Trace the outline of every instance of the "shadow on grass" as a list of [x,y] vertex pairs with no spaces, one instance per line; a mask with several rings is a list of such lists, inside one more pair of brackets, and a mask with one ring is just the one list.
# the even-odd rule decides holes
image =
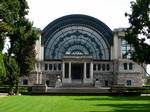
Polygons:
[[[150,112],[150,97],[148,96],[110,96],[106,97],[99,96],[95,97],[91,97],[85,98],[86,97],[82,98],[83,97],[74,99],[73,100],[90,102],[92,101],[97,104],[91,104],[91,106],[93,106],[97,107],[98,110],[94,111],[96,110],[86,111],[87,112]],[[108,101],[115,101],[116,103],[113,102],[113,105],[112,102],[108,103],[110,102]],[[105,102],[104,104],[100,104],[102,103],[101,101]],[[100,110],[104,108],[105,108],[106,108],[106,109],[106,110]],[[112,109],[111,111],[110,109],[111,107]],[[134,102],[132,102],[133,100]],[[135,102],[135,104],[133,103]],[[107,107],[108,109],[107,111],[107,109]]]
[[116,110],[112,111],[85,111],[88,112],[150,112],[150,110],[141,110],[143,111],[139,110]]
[[111,111],[103,111],[105,110],[101,111],[100,110],[98,111],[85,111],[88,112],[150,112],[150,104],[95,104],[97,105],[93,105],[96,106],[100,107],[107,106],[113,108],[113,110]]
[[150,101],[150,97],[148,96],[117,96],[113,97],[103,97],[105,98],[101,97],[97,97],[85,98],[77,98],[72,100],[81,100],[85,101],[83,100],[88,101],[94,101],[107,100],[120,101],[136,101],[134,100],[139,101],[143,101],[141,100],[146,101]]

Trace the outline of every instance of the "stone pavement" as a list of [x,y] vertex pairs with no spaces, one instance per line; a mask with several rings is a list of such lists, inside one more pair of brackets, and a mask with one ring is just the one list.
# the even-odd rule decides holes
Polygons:
[[8,93],[0,93],[0,97],[8,96]]

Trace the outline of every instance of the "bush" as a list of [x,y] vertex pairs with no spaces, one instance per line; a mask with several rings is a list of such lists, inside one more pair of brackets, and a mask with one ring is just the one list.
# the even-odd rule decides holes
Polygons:
[[111,90],[112,93],[150,93],[150,86],[138,87],[121,87],[117,86],[119,87],[116,86],[114,87],[112,87]]

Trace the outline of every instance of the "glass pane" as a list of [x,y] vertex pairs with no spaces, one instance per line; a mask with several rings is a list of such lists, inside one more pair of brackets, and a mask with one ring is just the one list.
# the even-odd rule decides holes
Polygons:
[[49,70],[52,70],[52,64],[49,64]]
[[65,65],[65,78],[68,78],[69,76],[69,64],[67,62]]
[[96,64],[94,64],[93,69],[95,72],[96,70]]
[[58,64],[58,70],[61,70],[61,64]]
[[90,78],[90,63],[87,63],[86,68],[86,77],[89,78]]
[[102,70],[105,71],[105,64],[102,65]]
[[45,64],[45,70],[49,69],[48,68],[48,64]]
[[57,70],[57,64],[54,64],[54,70]]
[[127,63],[124,63],[124,70],[127,70]]
[[101,64],[98,64],[98,69],[100,72],[101,68]]
[[131,80],[127,80],[127,85],[130,86],[131,86]]
[[107,70],[110,70],[110,66],[111,65],[107,64]]
[[129,63],[129,69],[132,70],[133,68],[133,64],[131,63]]

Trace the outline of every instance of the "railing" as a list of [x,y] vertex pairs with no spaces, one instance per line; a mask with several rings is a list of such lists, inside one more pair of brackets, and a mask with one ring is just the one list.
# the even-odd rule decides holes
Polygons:
[[112,61],[108,62],[110,61],[105,62],[107,61],[101,61],[99,62],[94,62],[93,65],[93,71],[96,72],[113,72],[113,66],[114,66]]

